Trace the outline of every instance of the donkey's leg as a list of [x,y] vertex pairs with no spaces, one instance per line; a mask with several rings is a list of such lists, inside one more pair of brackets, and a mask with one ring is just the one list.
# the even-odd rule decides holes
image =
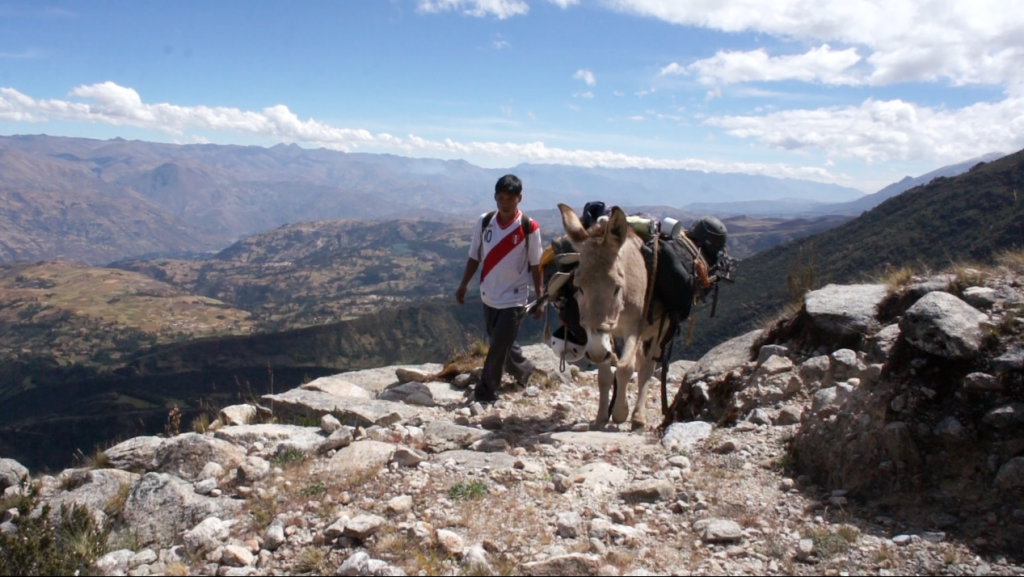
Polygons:
[[619,423],[625,422],[629,416],[627,391],[629,382],[635,372],[636,360],[636,351],[639,343],[637,337],[631,336],[625,339],[623,349],[624,353],[615,369],[616,400],[615,405],[612,409],[612,418],[614,422]]
[[[643,352],[638,350],[638,383],[639,387],[637,400],[634,409],[632,420],[632,426],[633,430],[642,430],[646,427],[647,419],[647,412],[646,401],[651,378],[657,366],[657,364],[652,357],[652,353],[640,354]],[[651,346],[656,346],[653,342]]]
[[606,362],[598,365],[599,404],[598,402],[599,409],[596,424],[598,430],[603,429],[608,422],[609,418],[609,395],[612,384],[614,378],[611,363]]

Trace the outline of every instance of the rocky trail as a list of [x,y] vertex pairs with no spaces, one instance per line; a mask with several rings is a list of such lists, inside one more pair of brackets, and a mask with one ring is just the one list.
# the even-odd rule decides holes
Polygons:
[[[983,278],[954,297],[949,278],[920,279],[895,291],[880,285],[832,286],[808,294],[800,314],[718,346],[698,362],[678,361],[671,366],[669,389],[677,422],[664,430],[628,431],[628,424],[590,431],[597,409],[596,373],[569,366],[564,373],[546,345],[524,348],[540,369],[525,389],[509,386],[494,409],[467,406],[464,395],[475,379],[470,371],[448,382],[431,380],[442,365],[387,367],[326,377],[253,404],[225,408],[206,432],[131,439],[104,451],[87,467],[29,480],[39,495],[30,511],[16,508],[30,490],[18,480],[28,472],[9,459],[0,460],[4,539],[17,539],[24,522],[50,503],[49,515],[61,516],[61,503],[85,506],[97,525],[109,528],[103,555],[90,569],[105,575],[403,575],[523,574],[534,575],[835,575],[872,574],[1021,575],[1024,571],[1024,412],[1018,378],[1024,358],[1018,347],[1015,309],[1024,302],[1015,277]],[[649,421],[659,421],[660,398],[649,398]]]

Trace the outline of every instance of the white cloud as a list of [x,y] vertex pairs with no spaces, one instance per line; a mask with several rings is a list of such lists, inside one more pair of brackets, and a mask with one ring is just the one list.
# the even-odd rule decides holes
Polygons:
[[579,91],[573,94],[573,98],[585,98],[590,99],[594,98],[593,92],[589,91]]
[[707,124],[724,128],[730,135],[758,140],[766,146],[788,150],[821,150],[834,157],[859,159],[868,162],[896,159],[912,160],[955,161],[993,151],[1009,152],[1024,147],[1024,97],[1010,97],[999,102],[991,103],[983,102],[957,109],[933,108],[898,100],[881,100],[869,99],[857,106],[781,111],[755,116],[717,116],[706,119]]
[[498,50],[506,49],[511,47],[511,44],[505,40],[501,39],[497,39],[492,42],[492,47]]
[[[587,150],[570,150],[548,146],[542,142],[519,143],[505,142],[465,142],[429,140],[411,134],[402,139],[386,133],[373,134],[363,129],[339,128],[310,119],[302,120],[284,105],[275,105],[259,111],[246,111],[230,107],[181,106],[165,103],[149,104],[133,89],[110,82],[76,87],[69,95],[69,100],[34,99],[12,88],[0,88],[0,120],[23,122],[43,122],[53,120],[92,122],[157,130],[173,135],[177,141],[186,142],[198,138],[187,131],[194,130],[245,133],[343,151],[361,149],[394,151],[407,154],[415,153],[489,157],[524,162],[548,163],[590,167],[610,167],[671,168],[708,171],[741,172],[833,182],[837,178],[823,168],[774,164],[708,161],[697,159],[657,159],[609,151]],[[1024,127],[1017,127],[1017,132],[1024,135]]]
[[629,120],[638,121],[645,121],[646,117],[642,115],[636,115],[628,117]]
[[548,0],[552,3],[555,4],[564,9],[569,7],[575,5],[579,4],[579,0]]
[[826,43],[803,54],[771,57],[764,49],[743,52],[737,51],[720,51],[713,57],[696,61],[685,68],[674,62],[661,70],[660,75],[696,74],[700,82],[709,85],[757,81],[772,81],[795,80],[833,85],[849,85],[862,83],[864,79],[858,75],[851,74],[848,70],[862,60],[856,49],[834,50]]
[[43,55],[40,51],[31,49],[18,52],[0,52],[0,60],[19,60],[38,59],[43,57]]
[[425,13],[434,13],[450,11],[460,11],[467,15],[478,17],[483,17],[491,15],[499,19],[504,19],[514,16],[527,14],[529,10],[528,4],[522,0],[418,0],[418,10]]
[[579,80],[583,80],[588,86],[593,86],[596,84],[596,80],[593,74],[590,70],[584,69],[580,69],[573,75],[573,79]]
[[652,94],[656,92],[656,89],[652,87],[653,88],[647,89],[643,89],[635,93],[636,96],[642,98],[647,95]]
[[780,38],[819,42],[836,42],[847,46],[866,47],[865,82],[874,85],[947,79],[954,85],[987,84],[1009,87],[1014,93],[1024,89],[1024,10],[1011,8],[1004,0],[984,0],[953,2],[945,0],[822,0],[811,5],[804,0],[777,0],[770,2],[751,0],[723,0],[716,2],[679,2],[675,0],[605,0],[605,4],[622,11],[660,19],[667,22],[730,32],[757,32]]

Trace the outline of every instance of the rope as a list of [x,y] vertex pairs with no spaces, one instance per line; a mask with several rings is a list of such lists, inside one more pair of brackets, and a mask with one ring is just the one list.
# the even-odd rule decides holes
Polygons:
[[647,289],[645,293],[642,318],[647,320],[648,324],[652,322],[651,311],[655,281],[655,277],[658,265],[658,256],[660,239],[660,235],[655,235],[653,246],[653,255],[651,267],[647,271]]

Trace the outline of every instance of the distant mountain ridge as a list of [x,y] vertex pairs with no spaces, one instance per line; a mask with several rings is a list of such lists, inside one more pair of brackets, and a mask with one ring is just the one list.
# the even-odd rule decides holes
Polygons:
[[[654,169],[616,169],[524,164],[506,169],[485,169],[464,162],[302,148],[291,144],[269,147],[200,144],[180,145],[114,139],[106,141],[34,135],[28,136],[0,136],[0,151],[6,155],[8,165],[0,166],[0,203],[5,221],[0,229],[0,260],[66,258],[97,264],[144,254],[218,250],[243,237],[291,223],[329,219],[431,218],[477,214],[493,208],[493,184],[501,175],[512,171],[524,179],[524,210],[552,208],[557,201],[579,206],[597,198],[612,204],[679,206],[711,197],[738,201],[789,198],[816,200],[855,199],[862,194],[855,189],[815,182],[746,174]],[[73,203],[85,190],[89,194],[75,215],[63,210],[64,203]],[[34,170],[14,170],[13,164],[33,164]]]
[[874,282],[888,270],[902,268],[940,270],[956,265],[991,262],[998,252],[1024,246],[1024,206],[1018,200],[1019,191],[1024,189],[1024,151],[1018,151],[954,177],[937,176],[925,185],[916,187],[886,200],[861,216],[819,234],[808,236],[764,250],[741,262],[735,283],[722,289],[716,317],[711,319],[699,313],[693,347],[685,355],[698,355],[723,340],[757,326],[777,314],[793,296],[787,278],[813,278],[814,289],[829,283]]

